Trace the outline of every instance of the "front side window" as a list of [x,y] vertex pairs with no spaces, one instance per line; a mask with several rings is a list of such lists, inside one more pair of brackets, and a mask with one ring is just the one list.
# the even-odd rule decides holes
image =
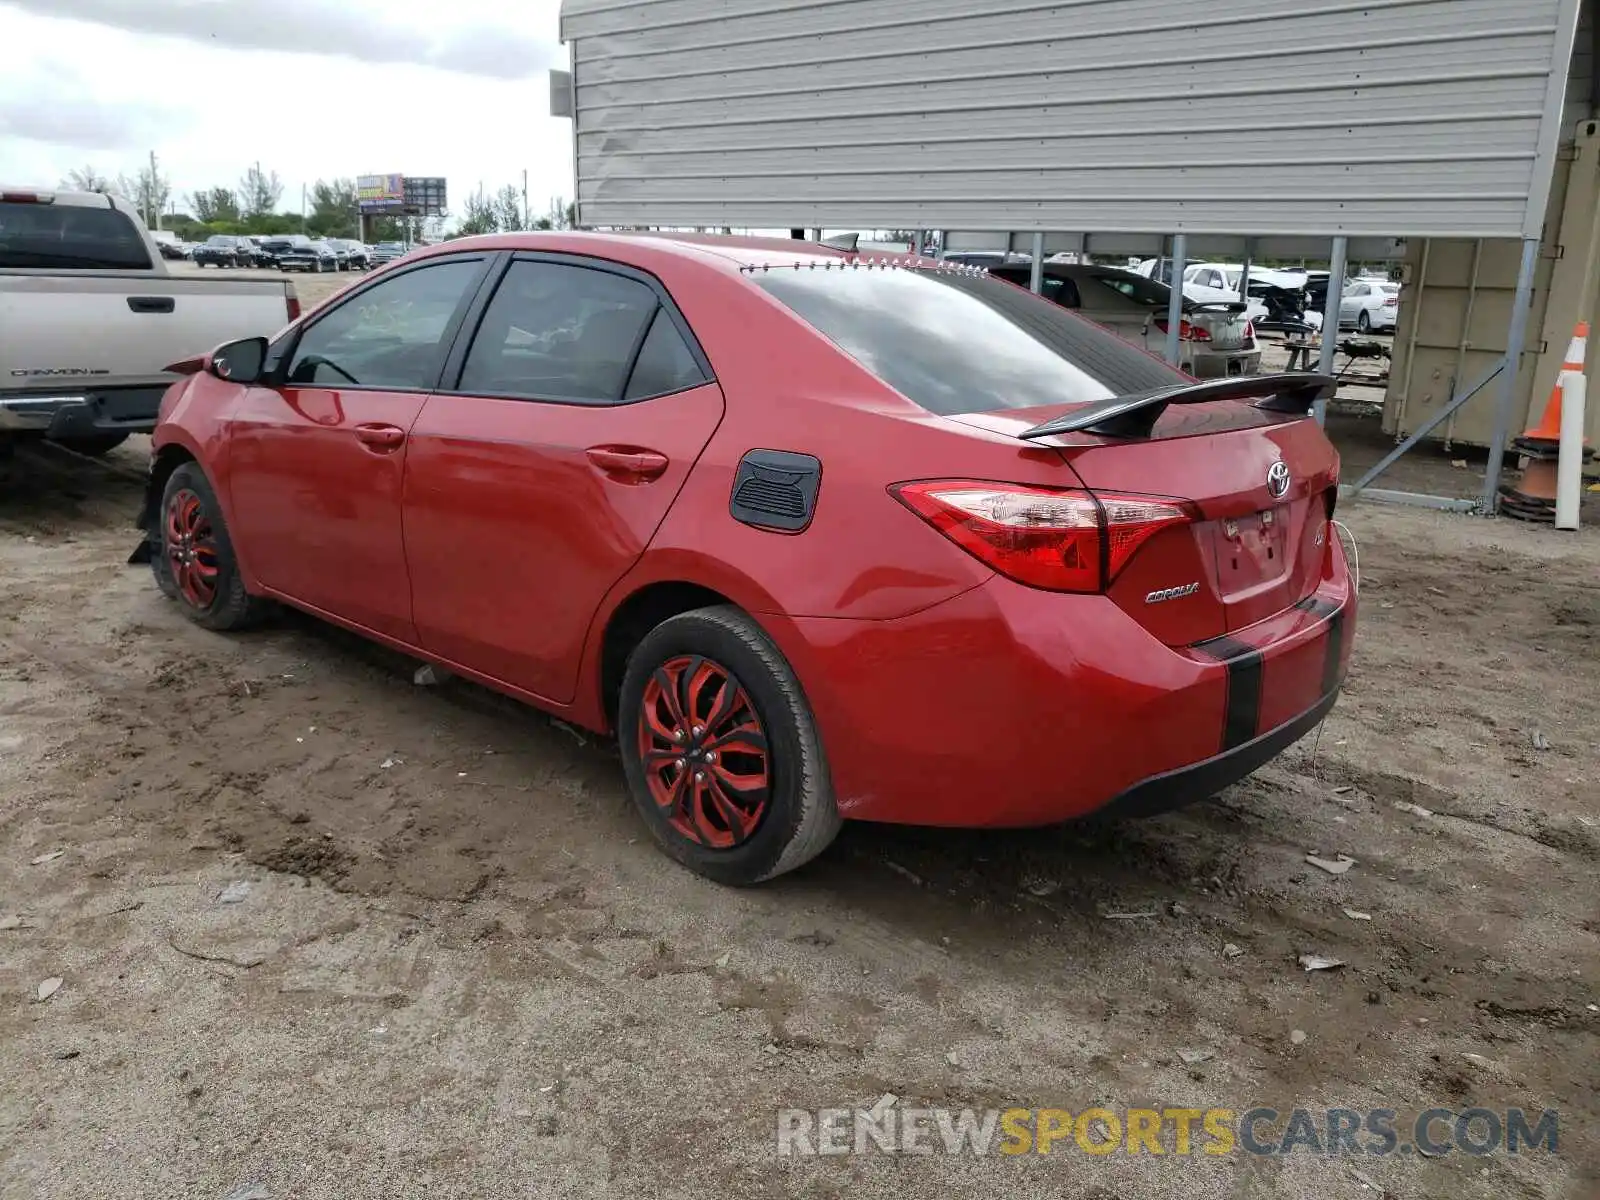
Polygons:
[[418,267],[364,290],[307,328],[295,349],[285,381],[291,386],[364,386],[402,390],[426,390],[434,387],[448,349],[447,338],[482,268],[479,260],[459,260]]
[[[573,402],[615,402],[624,398],[626,380],[660,306],[655,291],[643,282],[606,270],[550,262],[513,261],[488,306],[468,354],[458,389],[463,393]],[[670,347],[656,346],[646,367],[671,373]],[[677,335],[668,322],[660,336]]]
[[762,272],[751,280],[900,394],[930,412],[946,415],[1091,401],[1174,386],[1187,378],[1114,334],[994,278],[910,269],[874,269],[848,265],[840,268]]

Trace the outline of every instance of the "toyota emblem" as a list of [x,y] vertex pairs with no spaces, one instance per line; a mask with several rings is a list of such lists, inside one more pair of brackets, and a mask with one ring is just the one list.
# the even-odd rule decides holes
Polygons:
[[1280,460],[1274,463],[1269,469],[1266,480],[1269,493],[1273,498],[1282,498],[1289,490],[1291,479],[1291,475],[1286,463]]

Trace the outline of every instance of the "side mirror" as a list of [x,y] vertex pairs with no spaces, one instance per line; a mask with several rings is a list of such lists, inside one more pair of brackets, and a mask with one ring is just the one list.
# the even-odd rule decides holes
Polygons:
[[261,377],[269,344],[265,337],[253,337],[225,344],[212,352],[209,365],[209,372],[221,380],[242,384],[256,383]]

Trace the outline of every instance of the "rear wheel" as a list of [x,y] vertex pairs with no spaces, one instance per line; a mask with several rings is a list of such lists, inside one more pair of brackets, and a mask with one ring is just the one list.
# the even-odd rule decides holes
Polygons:
[[630,658],[621,689],[617,725],[631,797],[655,838],[672,857],[703,876],[728,885],[749,886],[795,869],[825,850],[842,826],[818,732],[798,680],[776,646],[750,617],[734,607],[711,607],[671,617],[646,636]]
[[78,453],[97,457],[105,455],[125,442],[130,435],[126,432],[54,439],[59,444],[68,449]]
[[151,557],[152,572],[161,591],[181,604],[187,617],[206,628],[221,631],[244,628],[260,619],[268,602],[250,595],[245,589],[222,513],[211,486],[197,463],[189,462],[180,465],[171,475],[164,490],[157,534],[159,540]]
[[1369,314],[1364,310],[1358,314],[1356,325],[1357,330],[1362,334],[1368,334],[1371,330],[1371,320]]

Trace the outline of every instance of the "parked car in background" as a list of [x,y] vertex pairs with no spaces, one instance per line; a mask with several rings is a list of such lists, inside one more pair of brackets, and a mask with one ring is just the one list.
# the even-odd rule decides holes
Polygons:
[[168,230],[151,231],[151,235],[163,259],[175,261],[187,258],[189,253],[188,247],[178,236],[175,232]]
[[363,243],[350,239],[327,239],[341,255],[341,269],[366,270],[371,264],[371,255],[369,250]]
[[258,260],[260,265],[268,267],[277,267],[283,255],[295,246],[308,243],[310,239],[304,235],[298,234],[272,235],[262,238],[259,243]]
[[988,268],[1016,263],[1031,263],[1031,255],[1017,252],[983,251],[954,251],[944,255],[942,260],[947,262]]
[[7,186],[0,201],[0,452],[22,437],[47,437],[83,453],[105,454],[130,435],[154,427],[161,395],[176,377],[168,365],[237,337],[274,333],[300,314],[299,302],[292,285],[279,279],[201,277],[169,274],[158,248],[128,201],[95,193],[71,193]]
[[1394,331],[1397,325],[1400,286],[1387,280],[1357,279],[1345,285],[1340,302],[1340,327],[1354,326],[1359,332]]
[[254,247],[244,238],[233,235],[216,234],[208,237],[206,241],[196,246],[192,254],[192,259],[198,268],[209,265],[221,268],[247,267],[253,265]]
[[[1310,276],[1305,270],[1287,271],[1251,266],[1247,298],[1240,295],[1244,272],[1242,263],[1189,263],[1184,270],[1184,294],[1190,299],[1201,302],[1246,302],[1249,318],[1264,328],[1283,328],[1281,314],[1283,296],[1273,297],[1278,303],[1268,302],[1273,290],[1302,292],[1302,299],[1292,305],[1303,317],[1293,325],[1321,329],[1322,302],[1306,292]],[[1143,260],[1129,269],[1162,283],[1169,283],[1172,277],[1172,263],[1169,258]]]
[[373,249],[371,257],[372,266],[383,266],[403,256],[407,253],[406,247],[401,243],[392,241],[378,243]]
[[317,272],[336,271],[338,267],[338,255],[325,240],[305,238],[295,242],[277,255],[277,266],[283,272],[298,271]]
[[794,869],[825,850],[846,818],[943,826],[1043,826],[1101,811],[1147,814],[1201,800],[1258,768],[1316,727],[1337,700],[1352,651],[1357,595],[1332,518],[1340,461],[1310,410],[1335,382],[1311,373],[1197,383],[1106,331],[997,278],[927,266],[864,270],[829,250],[643,236],[528,234],[451,241],[359,283],[280,335],[223,345],[166,397],[140,525],[156,585],[202,628],[236,630],[281,600],[617,739],[637,817],[670,857],[721,884],[754,884]]
[[325,238],[312,238],[313,245],[332,254],[334,261],[334,269],[338,271],[348,270],[349,264],[349,254],[340,240]]
[[[1107,328],[1151,354],[1162,356],[1166,346],[1171,292],[1169,286],[1117,267],[1045,262],[1042,269],[1042,296]],[[1252,324],[1240,302],[1197,302],[1185,296],[1180,331],[1181,370],[1196,377],[1209,378],[1254,374],[1260,371],[1261,351]],[[1031,285],[1031,264],[1015,264],[988,268],[990,274],[1025,288]]]

